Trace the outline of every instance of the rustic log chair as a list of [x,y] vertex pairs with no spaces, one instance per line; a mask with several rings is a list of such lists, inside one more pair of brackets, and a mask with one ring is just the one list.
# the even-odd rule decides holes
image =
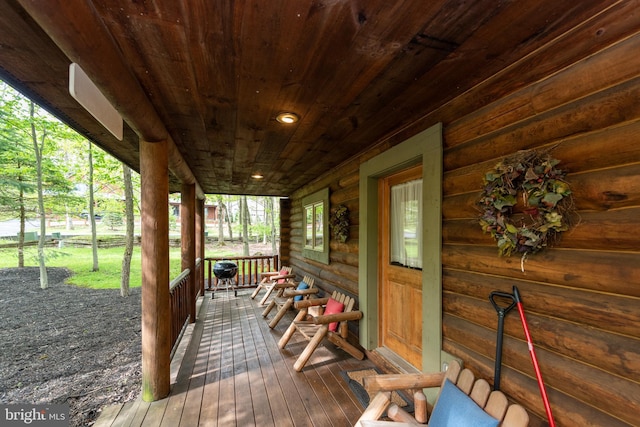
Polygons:
[[[301,301],[309,298],[310,295],[316,294],[319,292],[319,288],[314,288],[314,278],[307,276],[305,276],[295,289],[291,288],[284,288],[281,284],[276,285],[276,289],[278,289],[277,295],[273,296],[262,314],[262,316],[266,318],[269,313],[274,307],[278,307],[278,310],[275,316],[269,323],[269,327],[273,329],[296,301]],[[306,285],[306,288],[301,288],[302,284]]]
[[[309,342],[294,364],[294,369],[299,372],[301,371],[317,347],[325,338],[354,357],[360,360],[364,359],[364,353],[358,348],[347,341],[348,333],[348,320],[360,320],[364,313],[354,310],[355,299],[335,291],[330,298],[312,298],[294,303],[295,308],[300,310],[294,320],[278,342],[279,349],[283,349],[296,331],[300,332]],[[307,317],[311,307],[322,307],[321,314]]]
[[263,305],[271,294],[276,284],[284,284],[288,282],[291,283],[291,286],[295,286],[291,280],[295,278],[295,274],[292,274],[292,267],[283,266],[279,272],[265,272],[261,273],[261,281],[251,295],[251,298],[254,299],[262,289],[266,289],[266,293],[260,301],[259,305]]
[[[450,416],[457,420],[448,419],[449,425],[482,425],[478,418],[478,414],[483,417],[487,414],[496,420],[491,420],[487,418],[488,422],[500,422],[500,427],[527,427],[530,418],[522,406],[515,404],[510,405],[503,393],[499,391],[491,391],[488,381],[481,379],[475,380],[473,373],[467,369],[461,370],[459,362],[451,361],[446,373],[404,374],[378,375],[364,378],[364,387],[370,392],[378,391],[355,426],[359,427],[385,427],[423,425],[427,420],[427,400],[422,389],[441,386],[440,393],[432,414],[432,418],[439,418],[436,422],[429,418],[429,425],[438,423]],[[413,390],[415,412],[413,416],[391,402],[391,391]],[[469,424],[457,418],[465,411],[461,405],[472,405],[469,411],[477,411],[473,416],[473,423]],[[378,421],[385,411],[392,421]],[[445,414],[446,409],[442,409],[450,405],[452,415]],[[439,402],[441,399],[455,399],[457,402]]]

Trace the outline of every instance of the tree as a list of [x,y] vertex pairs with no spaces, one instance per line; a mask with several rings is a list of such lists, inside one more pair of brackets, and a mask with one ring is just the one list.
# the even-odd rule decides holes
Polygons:
[[276,198],[272,198],[268,198],[269,202],[270,211],[271,227],[271,238],[272,254],[276,254],[277,252],[276,240],[277,236],[277,231],[275,221],[275,208]]
[[17,114],[22,108],[19,96],[9,87],[3,84],[2,103],[0,110],[0,122],[2,126],[0,134],[0,166],[0,180],[3,186],[3,190],[0,194],[0,208],[3,217],[14,218],[19,217],[18,248],[18,267],[24,267],[24,240],[25,224],[27,213],[27,194],[35,191],[35,186],[25,177],[33,175],[35,171],[32,166],[33,151],[24,142],[26,121]]
[[93,163],[92,143],[88,141],[89,155],[88,163],[89,167],[89,194],[88,213],[91,226],[93,261],[92,271],[99,271],[97,244],[97,235],[95,215],[94,204],[95,206],[94,187],[94,181],[93,176],[94,172]]
[[241,216],[242,230],[243,252],[243,256],[249,256],[249,238],[248,234],[249,220],[249,211],[248,206],[247,197],[248,196],[244,195],[241,200],[241,210],[240,208]]
[[224,246],[224,221],[226,214],[226,206],[224,205],[222,195],[217,195],[216,198],[218,206],[218,246]]
[[271,200],[269,197],[265,197],[263,207],[264,205],[263,215],[264,227],[262,228],[263,240],[263,244],[266,244],[268,240],[268,232],[272,231],[273,228],[268,226],[269,222],[269,215]]
[[227,204],[224,206],[226,219],[227,222],[229,235],[230,241],[234,242],[233,241],[234,239],[233,236],[233,231],[231,221],[231,216],[230,212],[228,208],[229,204]]
[[[73,203],[76,199],[72,194],[72,187],[65,175],[66,167],[63,162],[57,162],[56,154],[65,150],[59,150],[59,143],[66,143],[73,134],[57,120],[4,83],[0,81],[0,183],[3,187],[0,193],[0,215],[4,218],[18,218],[20,223],[18,237],[18,267],[24,267],[24,241],[26,220],[38,215],[41,220],[43,215],[55,214],[64,210],[61,206]],[[46,228],[41,226],[40,238],[44,240]],[[44,251],[40,251],[40,259],[44,259]],[[37,192],[39,180],[41,191]]]
[[123,177],[125,193],[125,211],[126,223],[125,246],[125,250],[122,263],[121,284],[121,296],[125,297],[129,296],[130,268],[134,244],[134,208],[132,176],[131,169],[123,163],[122,165],[123,171]]
[[102,218],[102,223],[110,229],[108,230],[114,231],[118,227],[122,226],[124,222],[123,221],[123,217],[121,213],[117,212],[107,212]]
[[18,246],[18,267],[24,267],[24,238],[26,215],[25,193],[34,192],[34,187],[24,179],[28,169],[32,169],[29,160],[32,154],[25,150],[22,143],[22,135],[18,135],[18,129],[12,122],[13,111],[15,104],[3,98],[2,111],[0,111],[0,120],[4,125],[0,134],[0,178],[3,190],[0,194],[0,212],[4,218],[18,217],[19,221]]
[[40,141],[38,141],[38,133],[36,129],[35,118],[35,105],[32,100],[29,106],[31,135],[32,139],[36,162],[37,195],[38,195],[38,212],[40,219],[40,237],[38,243],[38,258],[40,273],[40,284],[42,289],[48,288],[48,278],[46,268],[44,250],[44,246],[46,238],[46,214],[44,207],[42,160],[42,155],[47,135],[46,127],[42,129],[40,135]]

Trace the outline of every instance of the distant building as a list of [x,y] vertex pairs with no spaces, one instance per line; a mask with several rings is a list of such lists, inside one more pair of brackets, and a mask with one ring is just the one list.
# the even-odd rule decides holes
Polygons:
[[[205,204],[204,208],[205,212],[205,222],[212,222],[216,223],[218,220],[218,206],[214,204]],[[179,217],[180,215],[180,209],[181,203],[178,201],[171,201],[169,202],[171,209],[171,211],[174,216]]]

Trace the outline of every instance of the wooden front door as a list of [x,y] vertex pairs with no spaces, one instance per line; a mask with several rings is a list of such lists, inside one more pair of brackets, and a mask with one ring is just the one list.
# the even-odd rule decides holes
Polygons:
[[[419,237],[421,233],[422,203],[421,195],[422,181],[422,166],[417,166],[381,179],[379,186],[379,306],[379,328],[380,346],[387,348],[417,368],[422,370],[422,249]],[[398,200],[398,191],[407,186],[411,186],[414,190],[419,188],[420,193],[405,193],[402,200]],[[396,193],[392,204],[392,192]]]

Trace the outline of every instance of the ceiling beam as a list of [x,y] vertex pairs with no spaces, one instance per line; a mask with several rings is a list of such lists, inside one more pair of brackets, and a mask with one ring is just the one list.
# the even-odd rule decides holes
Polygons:
[[171,136],[137,80],[125,62],[112,36],[90,2],[83,0],[72,1],[66,0],[49,1],[31,0],[17,0],[20,4],[65,54],[73,62],[77,62],[119,112],[127,123],[142,140],[152,142],[167,140],[169,151],[169,168],[183,183],[195,184],[198,198],[204,198],[204,194],[193,173],[177,148]]

